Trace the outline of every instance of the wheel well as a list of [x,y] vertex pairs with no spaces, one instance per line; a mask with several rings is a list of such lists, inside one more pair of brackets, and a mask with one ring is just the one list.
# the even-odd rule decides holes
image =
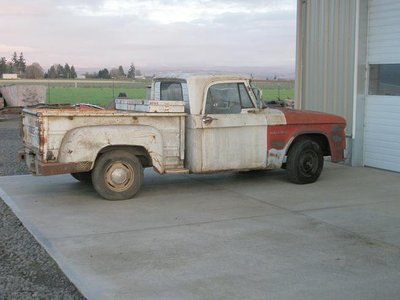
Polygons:
[[124,150],[129,152],[132,153],[137,156],[143,167],[151,167],[152,165],[152,160],[148,152],[144,147],[140,146],[133,146],[120,145],[116,146],[108,146],[103,148],[99,151],[97,155],[96,160],[104,153],[116,150]]
[[320,147],[324,156],[330,156],[331,152],[329,143],[328,139],[325,135],[321,134],[304,134],[296,137],[289,147],[287,153],[289,153],[293,146],[294,145],[301,140],[311,140],[319,144]]

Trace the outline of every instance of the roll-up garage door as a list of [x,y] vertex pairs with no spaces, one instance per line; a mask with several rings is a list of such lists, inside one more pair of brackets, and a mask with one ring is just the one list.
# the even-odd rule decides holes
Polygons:
[[369,74],[368,95],[366,98],[365,114],[364,159],[364,165],[400,172],[400,1],[396,0],[369,0],[368,43],[368,52]]

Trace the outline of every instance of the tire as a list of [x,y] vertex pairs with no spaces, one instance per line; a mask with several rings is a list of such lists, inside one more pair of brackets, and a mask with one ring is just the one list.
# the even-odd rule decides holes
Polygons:
[[71,176],[77,180],[84,183],[88,183],[88,184],[92,182],[91,175],[92,172],[90,170],[89,172],[71,173]]
[[121,150],[115,150],[102,154],[96,161],[95,166],[92,172],[92,183],[94,188],[100,196],[108,200],[123,200],[132,198],[141,188],[143,181],[143,168],[138,158],[133,154],[127,151]]
[[286,167],[288,173],[288,177],[291,182],[298,184],[306,184],[315,182],[319,177],[322,171],[323,167],[323,154],[321,148],[318,143],[308,139],[302,139],[295,143],[292,148],[289,152],[287,160]]

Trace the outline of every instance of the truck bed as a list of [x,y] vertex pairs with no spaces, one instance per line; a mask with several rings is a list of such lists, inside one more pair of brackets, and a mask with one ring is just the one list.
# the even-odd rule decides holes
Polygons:
[[[38,173],[38,167],[35,165],[37,160],[41,163],[59,163],[59,153],[61,145],[66,134],[70,131],[79,128],[96,126],[96,134],[107,134],[107,128],[120,126],[121,130],[118,131],[118,135],[126,136],[127,140],[131,130],[135,130],[135,126],[129,127],[125,125],[138,125],[151,127],[160,133],[162,140],[162,153],[164,160],[164,166],[166,170],[183,168],[185,138],[185,119],[186,113],[153,113],[112,110],[86,109],[78,109],[70,108],[64,109],[34,108],[26,108],[23,110],[22,131],[24,142],[26,146],[25,153],[27,155],[35,156],[28,165],[33,173]],[[91,137],[89,135],[86,140],[90,141]]]

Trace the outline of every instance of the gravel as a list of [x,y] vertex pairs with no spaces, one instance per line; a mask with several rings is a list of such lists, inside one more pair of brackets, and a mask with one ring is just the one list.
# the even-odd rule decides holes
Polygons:
[[[72,283],[67,278],[55,262],[27,230],[0,197],[0,299],[85,299]],[[27,169],[23,163],[18,162],[17,157],[17,152],[22,146],[19,135],[19,118],[3,118],[0,114],[0,176],[27,174]]]

